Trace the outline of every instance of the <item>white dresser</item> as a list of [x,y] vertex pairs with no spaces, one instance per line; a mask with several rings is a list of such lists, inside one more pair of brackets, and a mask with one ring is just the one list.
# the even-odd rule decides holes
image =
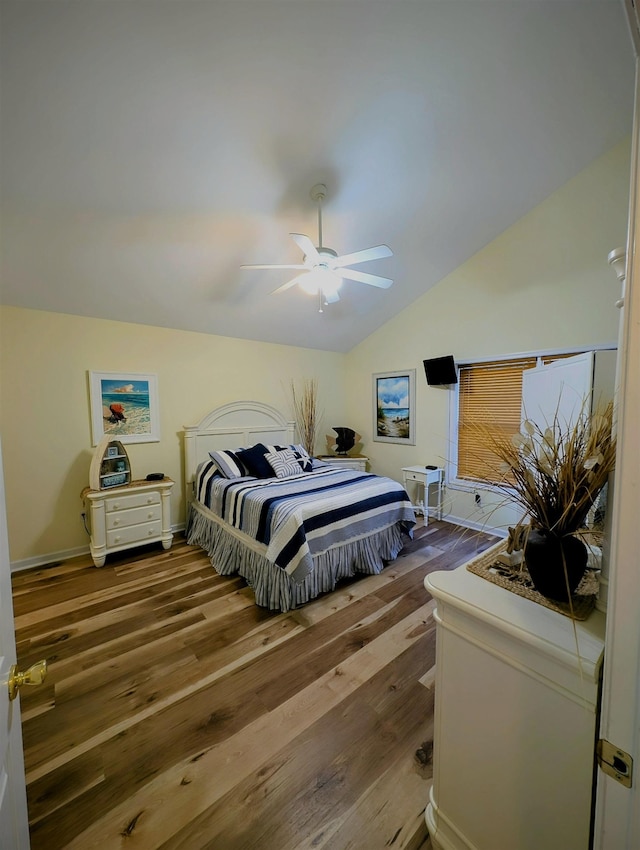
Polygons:
[[569,618],[504,589],[468,571],[464,565],[451,572],[435,572],[425,578],[424,585],[436,600],[437,636],[434,745],[434,781],[425,817],[435,850],[588,850],[589,842],[599,680],[604,644],[604,614],[595,610],[586,621],[573,624]]
[[318,459],[331,464],[359,471],[366,471],[368,460],[368,458],[364,456],[349,456],[323,455],[318,457]]
[[167,477],[153,481],[141,480],[122,486],[99,490],[86,488],[82,493],[90,536],[90,551],[95,565],[99,567],[104,565],[107,554],[154,542],[161,542],[164,549],[170,549],[172,541],[170,510],[170,500],[173,481]]

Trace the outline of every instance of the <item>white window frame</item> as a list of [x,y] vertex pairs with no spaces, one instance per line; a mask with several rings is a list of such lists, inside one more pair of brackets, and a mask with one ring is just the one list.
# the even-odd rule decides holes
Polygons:
[[[457,477],[458,455],[459,398],[460,388],[460,381],[451,389],[449,403],[449,426],[448,430],[450,451],[445,464],[445,475],[447,487],[456,490],[473,493],[480,489],[488,491],[496,491],[496,487],[490,483],[481,480],[473,481]],[[528,358],[537,358],[537,365],[541,365],[544,358],[555,356],[575,355],[591,351],[613,350],[617,349],[617,342],[597,345],[523,352],[515,354],[496,355],[456,360],[457,368],[467,366],[500,361],[506,362]]]

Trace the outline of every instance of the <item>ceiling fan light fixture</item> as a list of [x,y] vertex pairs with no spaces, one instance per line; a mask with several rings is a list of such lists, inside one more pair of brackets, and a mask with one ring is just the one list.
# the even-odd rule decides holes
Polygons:
[[337,293],[342,283],[342,278],[327,269],[321,268],[314,268],[299,281],[299,286],[307,293],[311,295],[315,295],[320,291],[329,294]]
[[311,198],[318,203],[318,240],[316,246],[308,235],[297,233],[289,233],[303,254],[303,264],[242,264],[241,269],[294,269],[307,271],[296,276],[273,291],[275,293],[284,292],[297,285],[308,294],[319,298],[320,313],[324,304],[331,304],[339,300],[338,292],[344,279],[386,289],[394,282],[389,278],[349,268],[353,265],[393,256],[393,252],[388,246],[383,244],[346,254],[338,255],[336,251],[323,245],[322,226],[322,202],[326,196],[326,185],[317,183],[311,190]]

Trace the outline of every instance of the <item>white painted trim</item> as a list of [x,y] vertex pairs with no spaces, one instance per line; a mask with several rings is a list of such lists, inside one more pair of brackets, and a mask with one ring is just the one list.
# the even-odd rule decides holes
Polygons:
[[[89,545],[84,546],[36,556],[11,562],[10,568],[11,574],[34,568],[50,565],[54,565],[62,561],[84,556],[90,554]],[[185,522],[170,526],[172,533],[182,532],[185,528]]]
[[577,355],[592,351],[611,350],[615,350],[619,347],[617,342],[611,342],[585,346],[578,346],[529,351],[517,353],[503,354],[505,353],[495,355],[460,359],[456,360],[456,366],[464,366],[472,364],[479,364],[487,362],[517,360],[534,357],[541,358],[557,355],[562,356],[575,354]]
[[504,528],[500,527],[489,526],[485,523],[481,523],[465,518],[450,515],[446,515],[446,522],[475,531],[497,536],[501,538],[506,538],[508,535]]
[[618,450],[613,490],[605,662],[604,667],[600,735],[634,758],[634,774],[632,788],[626,788],[598,769],[593,850],[615,850],[640,846],[640,620],[638,616],[640,605],[640,572],[637,567],[640,548],[640,440],[638,436],[638,422],[640,418],[640,264],[636,259],[636,247],[640,238],[640,47],[637,12],[627,0],[626,9],[636,49],[635,102],[632,136],[629,218],[626,255],[627,265],[625,300],[621,313],[622,339],[619,358],[617,428]]

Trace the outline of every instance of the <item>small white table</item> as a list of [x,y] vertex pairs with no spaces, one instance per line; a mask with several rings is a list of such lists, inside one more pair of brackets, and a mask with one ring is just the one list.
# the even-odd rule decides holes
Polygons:
[[424,517],[424,524],[428,525],[429,509],[429,487],[433,485],[437,486],[437,500],[435,508],[435,516],[438,520],[442,520],[443,499],[444,469],[438,467],[434,469],[428,469],[424,466],[410,466],[402,469],[404,486],[409,491],[408,485],[411,483],[422,487],[422,502],[415,501],[415,509],[422,513]]

